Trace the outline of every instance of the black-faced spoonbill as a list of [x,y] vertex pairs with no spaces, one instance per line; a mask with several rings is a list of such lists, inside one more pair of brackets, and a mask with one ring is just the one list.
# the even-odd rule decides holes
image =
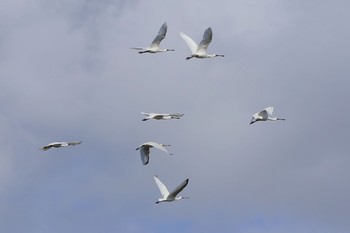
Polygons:
[[206,29],[203,35],[203,39],[202,40],[198,46],[197,45],[193,40],[182,32],[181,31],[180,35],[185,41],[190,49],[192,53],[192,55],[185,58],[188,60],[194,57],[197,58],[207,58],[220,57],[224,57],[224,55],[214,54],[207,54],[207,49],[209,45],[212,40],[212,34],[213,36],[212,29],[209,27],[210,28]]
[[148,113],[142,112],[140,113],[146,116],[146,117],[142,119],[142,121],[146,121],[151,119],[160,120],[176,119],[180,119],[184,114],[180,114],[176,113],[175,114],[159,113]]
[[163,202],[171,202],[176,200],[187,199],[189,198],[187,197],[177,196],[187,185],[189,181],[189,179],[187,179],[184,181],[170,193],[169,192],[166,186],[161,182],[157,176],[154,176],[155,181],[159,189],[162,196],[162,198],[159,198],[157,202],[154,202],[157,204]]
[[170,51],[176,51],[173,49],[160,49],[159,44],[160,46],[161,41],[165,38],[167,31],[167,25],[165,22],[161,27],[158,33],[158,34],[152,42],[150,46],[145,48],[140,47],[132,48],[130,49],[140,50],[142,50],[137,53],[141,54],[146,53],[154,53]]
[[273,107],[271,106],[269,107],[268,107],[259,112],[254,114],[250,123],[251,124],[252,124],[258,121],[264,121],[271,120],[269,121],[285,120],[285,119],[275,117],[271,117],[273,113]]
[[50,149],[53,148],[57,148],[70,146],[74,146],[78,145],[82,143],[82,141],[78,141],[80,142],[54,142],[50,143],[47,145],[40,148],[41,149],[45,151]]
[[147,165],[149,161],[150,148],[154,148],[153,147],[163,151],[170,155],[173,155],[167,151],[165,147],[165,146],[169,146],[171,145],[160,144],[153,142],[147,142],[142,144],[135,150],[140,150],[141,160],[143,164],[143,165]]

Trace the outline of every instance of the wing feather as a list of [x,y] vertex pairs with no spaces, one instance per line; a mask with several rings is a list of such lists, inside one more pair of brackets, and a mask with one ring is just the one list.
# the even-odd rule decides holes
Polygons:
[[184,114],[175,113],[173,114],[168,114],[173,118],[181,118]]
[[210,27],[206,29],[203,35],[203,38],[198,47],[198,51],[196,52],[200,52],[201,51],[206,53],[208,47],[212,40],[212,31],[211,27]]
[[140,149],[141,160],[143,164],[143,165],[147,165],[149,162],[149,154],[150,152],[149,147],[144,146],[143,145]]
[[192,53],[192,54],[196,53],[196,52],[198,48],[197,44],[189,37],[185,34],[182,32],[180,32],[180,36],[184,39],[190,49]]
[[152,42],[150,47],[159,47],[159,45],[164,38],[165,38],[167,31],[167,26],[166,21],[161,27],[157,35]]
[[163,184],[157,176],[154,176],[154,178],[159,190],[160,190],[160,192],[164,199],[165,198],[169,195],[169,192],[165,185]]
[[80,142],[70,142],[66,143],[70,146],[73,146],[78,145],[82,143],[82,141],[78,141]]
[[42,150],[46,151],[52,148],[52,146],[50,145],[45,146],[41,147]]
[[133,47],[129,49],[140,50],[144,50],[144,48],[138,47]]
[[154,147],[167,153],[170,154],[168,150],[163,146],[160,144],[153,142],[148,142],[147,144]]
[[189,179],[187,179],[184,181],[170,193],[168,197],[171,198],[175,198],[187,185],[189,181]]
[[261,118],[263,120],[267,120],[268,116],[267,111],[265,110],[263,110],[259,112],[258,115],[259,117],[257,118]]
[[273,109],[274,110],[272,106],[268,107],[264,109],[267,113],[270,117],[273,113]]

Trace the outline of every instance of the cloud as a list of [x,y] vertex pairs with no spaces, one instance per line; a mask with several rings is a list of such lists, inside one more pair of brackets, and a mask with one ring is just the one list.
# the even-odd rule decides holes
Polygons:
[[[97,232],[140,232],[214,232],[348,232],[348,204],[349,189],[346,185],[348,175],[347,134],[350,126],[346,124],[349,70],[346,65],[348,46],[346,2],[338,5],[330,2],[244,1],[214,3],[210,1],[179,1],[175,2],[151,1],[37,1],[29,3],[18,1],[3,1],[0,10],[0,78],[0,165],[0,229],[4,232]],[[207,51],[225,54],[225,58],[184,61],[190,50],[178,34],[181,30],[198,42],[209,25],[213,28],[214,38]],[[171,188],[189,177],[189,184],[182,193],[191,199],[162,205],[153,204],[160,195],[152,177],[156,174]],[[163,47],[176,48],[174,53],[139,55],[129,47],[148,46],[165,20],[168,24],[168,34],[162,43]],[[136,147],[147,140],[170,144],[173,157],[155,151],[151,156],[149,165],[143,167]],[[270,105],[275,106],[275,115],[288,119],[284,122],[261,122],[248,126],[252,114]],[[185,114],[181,120],[141,122],[141,112],[180,112]],[[83,140],[82,144],[76,147],[38,151],[39,147],[53,141]]]

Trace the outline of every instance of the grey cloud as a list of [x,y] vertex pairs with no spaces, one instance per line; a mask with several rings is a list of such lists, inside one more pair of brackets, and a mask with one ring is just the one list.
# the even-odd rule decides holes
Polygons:
[[[178,2],[143,1],[67,1],[59,2],[40,1],[27,5],[24,1],[6,2],[7,9],[18,17],[8,13],[0,16],[6,27],[1,31],[0,90],[1,166],[0,177],[0,230],[6,232],[97,232],[161,232],[282,232],[348,232],[349,189],[346,184],[348,176],[347,135],[350,127],[346,121],[349,80],[348,57],[347,2],[336,4],[329,1],[291,2],[270,0],[266,2],[254,1],[212,3],[208,1]],[[180,30],[199,40],[205,28],[213,27],[214,38],[208,50],[225,53],[225,58],[184,61],[190,50],[178,34]],[[191,179],[183,194],[191,199],[162,205],[153,205],[159,194],[152,177],[156,173],[172,188],[185,178]],[[161,24],[168,22],[168,33],[162,44],[177,49],[173,54],[139,55],[128,48],[150,43]],[[172,157],[158,153],[152,154],[152,163],[142,167],[136,146],[150,140],[171,144]],[[275,106],[275,114],[286,118],[286,122],[261,122],[248,126],[252,114],[269,105]],[[181,120],[162,122],[142,122],[141,111],[186,113]],[[79,147],[41,152],[38,147],[55,140],[84,140]],[[194,14],[200,5],[200,14]]]

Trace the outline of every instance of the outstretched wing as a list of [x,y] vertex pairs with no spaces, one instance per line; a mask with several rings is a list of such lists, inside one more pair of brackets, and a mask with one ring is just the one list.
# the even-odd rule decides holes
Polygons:
[[274,110],[272,106],[268,107],[264,109],[267,113],[270,117],[273,113],[273,109]]
[[171,198],[175,198],[187,185],[189,181],[189,179],[187,179],[184,181],[170,193],[168,197]]
[[149,155],[150,151],[148,146],[142,146],[140,149],[141,160],[143,164],[143,165],[147,165],[149,162]]
[[149,114],[151,113],[142,112],[140,113],[147,116],[151,115]]
[[160,190],[160,192],[164,199],[165,198],[169,195],[169,192],[165,185],[161,182],[157,176],[154,176],[154,178],[159,190]]
[[66,143],[70,146],[73,146],[78,145],[82,143],[82,141],[78,141],[80,142],[70,142]]
[[67,142],[54,142],[50,143],[47,145],[41,148],[41,149],[45,151],[54,147],[57,148],[62,147],[60,146],[68,145]]
[[198,51],[196,52],[200,52],[201,51],[206,53],[207,49],[209,45],[212,40],[212,29],[209,27],[210,28],[206,29],[203,35],[203,38],[198,47]]
[[184,39],[190,49],[192,53],[192,54],[196,53],[198,47],[197,45],[192,39],[182,32],[180,32],[180,36]]
[[173,114],[169,114],[172,118],[176,118],[177,119],[181,118],[184,114],[180,114],[177,113]]
[[159,47],[159,45],[164,38],[165,38],[167,31],[167,26],[166,21],[161,27],[157,35],[152,42],[150,47]]
[[152,118],[149,116],[152,114],[148,113],[142,112],[140,113],[146,116],[146,117],[142,119],[142,121],[146,121]]
[[138,47],[133,47],[129,49],[140,50],[144,50],[144,48]]
[[167,153],[170,154],[166,148],[160,144],[153,142],[148,142],[147,144],[154,147]]
[[39,149],[46,151],[52,148],[52,146],[51,145],[47,145],[42,147]]
[[254,117],[255,115],[257,119],[266,120],[267,120],[268,116],[267,112],[265,109],[261,111],[260,112],[255,114]]

